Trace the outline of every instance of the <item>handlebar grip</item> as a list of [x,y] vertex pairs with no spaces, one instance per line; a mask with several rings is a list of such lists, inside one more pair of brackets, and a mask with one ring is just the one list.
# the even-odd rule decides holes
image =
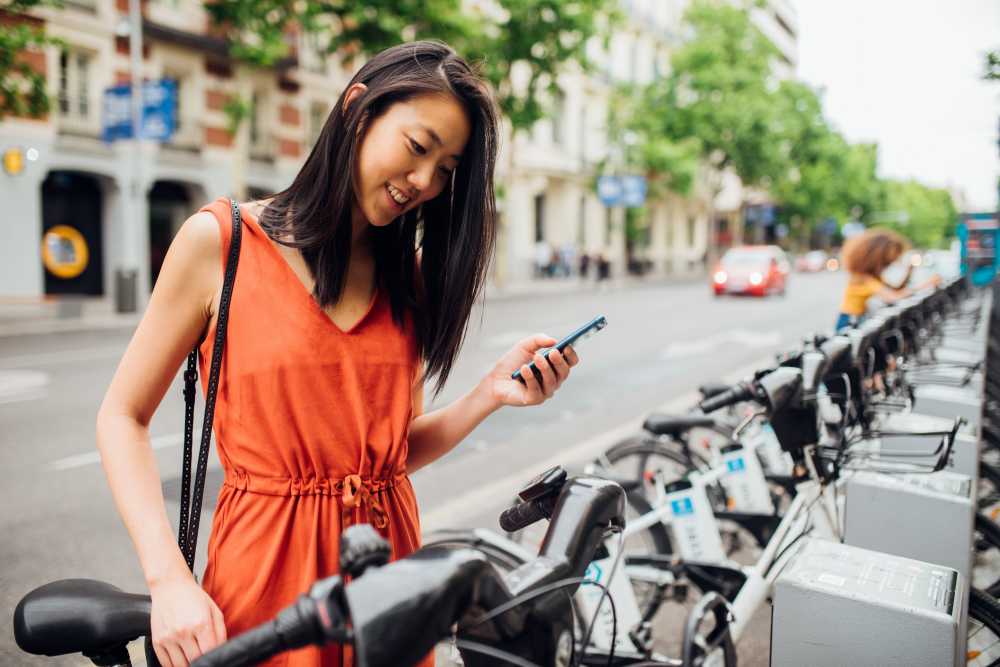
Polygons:
[[231,639],[203,655],[191,663],[191,667],[243,667],[257,664],[279,653],[322,641],[323,633],[316,616],[317,610],[317,602],[304,594],[296,602],[282,610],[275,618]]
[[499,522],[501,529],[508,533],[512,533],[522,529],[546,517],[545,513],[540,507],[537,501],[531,501],[518,504],[502,512],[499,518]]
[[753,386],[748,383],[739,383],[728,390],[711,397],[707,398],[699,403],[699,408],[706,414],[735,404],[744,401],[755,398]]
[[276,627],[276,622],[272,620],[267,622],[233,638],[201,656],[191,663],[191,667],[247,667],[261,662],[279,653],[285,648]]

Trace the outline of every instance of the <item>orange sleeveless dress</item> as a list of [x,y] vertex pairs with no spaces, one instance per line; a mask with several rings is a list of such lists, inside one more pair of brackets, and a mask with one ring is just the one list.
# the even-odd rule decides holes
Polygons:
[[[412,405],[411,389],[419,364],[410,322],[402,330],[392,320],[388,297],[378,288],[365,316],[344,332],[321,309],[251,215],[242,210],[243,234],[218,391],[214,428],[224,479],[214,515],[203,586],[221,609],[230,638],[271,618],[319,579],[338,573],[340,533],[348,524],[370,522],[391,542],[394,560],[419,548],[420,531],[415,495],[405,470]],[[349,649],[342,658],[340,647],[308,648],[277,656],[267,665],[294,667],[352,664]],[[222,265],[229,250],[233,222],[229,200],[221,198],[202,209],[216,215],[222,234]],[[201,378],[205,389],[215,330],[209,331],[200,349]]]

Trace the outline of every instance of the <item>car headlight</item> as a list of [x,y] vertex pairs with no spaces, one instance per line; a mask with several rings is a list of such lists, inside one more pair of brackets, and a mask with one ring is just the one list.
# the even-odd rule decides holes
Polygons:
[[761,273],[755,272],[750,274],[749,279],[750,284],[756,286],[760,285],[763,281],[763,277]]
[[728,277],[725,271],[719,271],[714,274],[713,279],[716,284],[722,284],[726,282]]

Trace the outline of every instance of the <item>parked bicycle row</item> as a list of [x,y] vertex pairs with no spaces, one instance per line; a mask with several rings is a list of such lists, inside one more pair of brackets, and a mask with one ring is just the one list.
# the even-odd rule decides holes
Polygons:
[[[755,612],[772,603],[771,662],[775,665],[1000,665],[1000,528],[993,519],[1000,502],[1000,425],[989,418],[999,396],[1000,328],[995,291],[974,292],[958,281],[900,302],[841,336],[814,336],[735,386],[704,385],[700,402],[684,415],[650,414],[642,432],[616,445],[580,471],[568,465],[547,471],[527,484],[499,521],[504,532],[451,530],[429,535],[418,552],[390,564],[388,544],[369,526],[356,526],[343,534],[340,575],[320,581],[275,619],[229,641],[195,661],[199,666],[252,664],[297,646],[333,642],[352,645],[356,665],[414,665],[443,640],[442,658],[467,665],[735,665],[738,646]],[[92,580],[63,580],[29,592],[15,611],[15,636],[21,649],[39,655],[83,654],[99,665],[129,664],[127,644],[149,634],[150,600]],[[685,618],[680,638],[664,638],[656,620],[666,614]],[[676,655],[663,655],[663,644],[679,645]]]

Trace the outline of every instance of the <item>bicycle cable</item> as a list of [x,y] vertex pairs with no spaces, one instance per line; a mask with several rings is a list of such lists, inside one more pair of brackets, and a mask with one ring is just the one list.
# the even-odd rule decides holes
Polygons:
[[[608,586],[601,585],[602,593],[594,612],[581,645],[581,654],[576,666],[581,665],[601,608],[606,598],[609,603],[612,616],[612,630],[607,667],[612,667],[617,640],[617,611]],[[618,569],[624,549],[624,531],[620,531],[619,536],[618,550],[612,565],[608,582],[618,574]],[[586,580],[591,584],[599,585],[596,581]]]
[[[604,584],[582,577],[569,577],[551,583],[516,597],[492,610],[469,623],[457,628],[455,634],[476,627],[526,602],[561,588],[582,585],[592,585],[601,588],[603,592],[602,599],[606,596],[611,605],[612,615],[612,648],[617,637],[617,615],[613,600],[608,589]],[[468,640],[456,640],[456,644],[463,642]],[[478,650],[473,646],[471,650]],[[613,647],[611,654],[613,658]],[[500,649],[493,649],[500,652]],[[533,663],[524,663],[530,665]]]
[[462,649],[483,654],[509,663],[521,667],[541,667],[540,665],[528,661],[516,655],[479,642],[475,642],[470,640],[456,639],[455,646]]

